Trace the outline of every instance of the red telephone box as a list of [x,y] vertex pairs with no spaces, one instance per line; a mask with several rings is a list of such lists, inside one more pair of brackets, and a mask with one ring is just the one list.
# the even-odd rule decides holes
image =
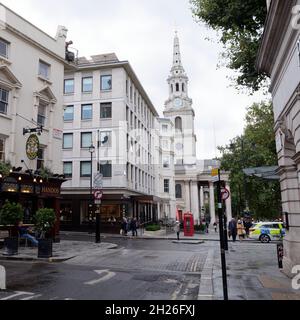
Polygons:
[[184,236],[189,237],[193,237],[194,235],[194,218],[192,213],[185,213],[184,216]]

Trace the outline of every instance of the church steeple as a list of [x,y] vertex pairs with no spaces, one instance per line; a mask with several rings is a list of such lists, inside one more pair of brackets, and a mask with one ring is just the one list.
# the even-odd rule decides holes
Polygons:
[[[185,71],[182,65],[181,56],[179,39],[177,30],[175,33],[174,43],[173,56],[173,65],[171,71],[171,72],[174,76],[180,74],[185,74]],[[176,72],[177,71],[179,72]]]
[[186,105],[183,101],[190,103],[190,99],[188,97],[188,82],[189,80],[186,74],[182,64],[179,39],[177,31],[175,33],[173,51],[173,62],[172,66],[168,80],[169,88],[169,99],[166,104],[167,105],[172,108],[175,105],[172,103],[168,103],[176,101],[177,108],[181,107],[185,107]]

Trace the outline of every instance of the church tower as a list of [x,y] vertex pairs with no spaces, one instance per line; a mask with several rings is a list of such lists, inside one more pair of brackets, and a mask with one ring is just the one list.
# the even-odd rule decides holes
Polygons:
[[196,137],[194,131],[194,123],[195,113],[192,107],[192,101],[188,95],[188,84],[189,80],[182,65],[179,40],[177,32],[176,32],[174,40],[173,59],[173,63],[170,74],[168,78],[169,92],[169,97],[165,104],[164,116],[172,120],[175,126],[175,163],[179,165],[196,165]]

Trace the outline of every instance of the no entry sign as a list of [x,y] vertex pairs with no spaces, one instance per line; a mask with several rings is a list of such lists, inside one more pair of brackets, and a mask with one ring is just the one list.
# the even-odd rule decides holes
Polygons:
[[222,188],[221,192],[222,196],[222,200],[225,201],[230,197],[230,193],[228,189],[224,188]]

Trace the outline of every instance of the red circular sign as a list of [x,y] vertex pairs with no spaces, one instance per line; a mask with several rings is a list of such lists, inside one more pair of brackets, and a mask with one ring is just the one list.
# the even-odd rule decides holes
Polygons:
[[228,189],[224,188],[221,190],[222,198],[223,202],[224,201],[228,199],[230,197],[230,193]]
[[94,191],[94,198],[97,200],[101,200],[103,196],[103,191],[101,190],[98,190]]

